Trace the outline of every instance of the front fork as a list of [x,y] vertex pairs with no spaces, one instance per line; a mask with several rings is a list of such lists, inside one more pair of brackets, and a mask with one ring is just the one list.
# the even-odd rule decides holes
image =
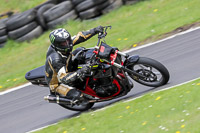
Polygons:
[[[139,78],[145,78],[144,76],[128,68],[133,65],[138,61],[140,57],[137,55],[129,56],[128,54],[121,52],[117,50],[115,50],[114,54],[111,54],[110,59],[112,61],[109,61],[105,59],[100,59],[111,65],[116,66],[116,67],[121,69],[130,74],[134,75]],[[126,58],[123,65],[121,64],[116,63],[115,61],[118,54],[125,57]],[[95,48],[95,51],[93,51],[94,55],[96,55],[94,54],[98,55],[98,51],[99,47],[97,45]],[[91,58],[93,58],[92,56]]]
[[[128,68],[128,66],[131,66],[135,64],[139,60],[139,56],[137,55],[133,55],[135,56],[131,56],[126,58],[126,56],[125,57],[126,59],[125,60],[123,65],[116,63],[112,61],[111,62],[105,59],[101,59],[108,63],[114,66],[116,66],[116,67],[121,69],[124,70],[124,71],[130,73],[128,74],[132,74],[140,78],[144,78],[144,76]],[[123,54],[125,53],[121,54],[119,55],[125,55]]]

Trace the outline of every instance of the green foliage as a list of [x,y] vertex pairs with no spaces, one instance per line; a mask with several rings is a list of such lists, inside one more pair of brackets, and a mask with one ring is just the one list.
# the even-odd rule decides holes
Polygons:
[[[199,10],[200,0],[191,0],[193,1],[185,0],[149,0],[140,2],[134,5],[124,6],[118,9],[95,20],[79,21],[70,21],[66,24],[58,26],[65,28],[73,35],[77,34],[79,31],[86,30],[90,29],[99,25],[112,25],[112,29],[108,31],[108,34],[106,40],[109,45],[117,47],[122,50],[130,49],[131,48],[137,46],[138,43],[148,38],[152,37],[155,39],[151,41],[153,41],[159,38],[159,35],[169,32],[181,26],[192,23],[200,21]],[[50,31],[47,31],[40,37],[29,42],[19,43],[9,40],[5,47],[0,50],[0,90],[4,90],[10,87],[16,86],[26,82],[24,78],[25,73],[30,70],[39,66],[44,65],[46,52],[50,43],[48,36],[49,36]],[[96,45],[97,41],[97,37],[96,36],[74,48],[82,46],[87,47],[92,47]],[[21,7],[14,4],[16,1],[21,2],[17,0],[12,4],[21,9],[22,11]],[[5,8],[11,9],[10,4]],[[2,2],[6,1],[10,2],[10,0],[1,0]],[[23,2],[22,6],[26,2]],[[29,2],[34,2],[32,1],[26,1]]]

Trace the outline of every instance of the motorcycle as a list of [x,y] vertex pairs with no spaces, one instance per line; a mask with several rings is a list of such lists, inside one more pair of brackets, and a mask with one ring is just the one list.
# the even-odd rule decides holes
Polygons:
[[[146,86],[154,87],[158,87],[166,84],[169,80],[170,75],[167,69],[164,65],[157,61],[149,58],[143,57],[136,55],[131,56],[125,53],[119,51],[118,48],[109,46],[105,41],[105,37],[107,36],[107,29],[111,28],[111,26],[104,26],[104,32],[98,34],[98,40],[97,45],[93,48],[79,48],[73,51],[74,58],[72,60],[78,64],[77,69],[83,68],[81,67],[86,64],[90,66],[91,72],[85,75],[86,77],[79,85],[78,89],[83,92],[83,100],[75,102],[57,94],[51,94],[43,98],[51,103],[56,103],[65,108],[70,110],[77,111],[84,111],[90,109],[94,104],[98,102],[102,102],[118,98],[126,95],[134,86],[132,80],[137,82]],[[25,78],[33,84],[43,86],[48,86],[45,80],[45,73],[44,66],[39,67],[26,73]]]

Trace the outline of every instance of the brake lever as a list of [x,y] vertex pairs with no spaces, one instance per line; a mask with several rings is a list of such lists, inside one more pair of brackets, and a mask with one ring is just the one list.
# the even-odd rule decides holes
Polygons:
[[105,33],[107,33],[107,29],[110,28],[111,30],[112,26],[106,26],[104,27],[105,29]]
[[105,26],[104,29],[105,27],[104,36],[104,38],[107,34],[107,29],[110,28],[111,30],[112,26]]
[[110,28],[111,30],[112,26],[104,26],[106,27],[102,27],[105,28],[104,32],[100,32],[98,35],[98,41],[97,46],[99,46],[100,40],[101,39],[106,37],[107,33],[107,29]]

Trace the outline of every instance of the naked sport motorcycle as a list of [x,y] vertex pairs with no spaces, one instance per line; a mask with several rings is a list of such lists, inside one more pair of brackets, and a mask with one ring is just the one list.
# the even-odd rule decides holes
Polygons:
[[[65,108],[70,110],[77,111],[84,111],[90,109],[94,104],[94,103],[107,101],[124,96],[133,88],[132,80],[137,82],[146,86],[154,87],[158,87],[164,85],[168,82],[170,76],[168,71],[164,65],[157,61],[149,58],[144,57],[140,57],[137,55],[129,55],[125,53],[119,51],[118,48],[109,46],[105,41],[105,38],[107,34],[107,29],[111,28],[111,26],[104,26],[104,32],[98,34],[98,41],[97,45],[93,48],[80,48],[77,53],[77,49],[73,54],[75,55],[72,61],[76,61],[78,64],[77,69],[80,69],[84,64],[90,65],[91,71],[81,83],[77,83],[81,86],[76,88],[83,92],[83,100],[81,101],[75,102],[57,94],[51,94],[43,98],[52,103],[56,103]],[[26,73],[25,78],[33,84],[38,85],[47,86],[45,79],[44,65],[40,67]]]

